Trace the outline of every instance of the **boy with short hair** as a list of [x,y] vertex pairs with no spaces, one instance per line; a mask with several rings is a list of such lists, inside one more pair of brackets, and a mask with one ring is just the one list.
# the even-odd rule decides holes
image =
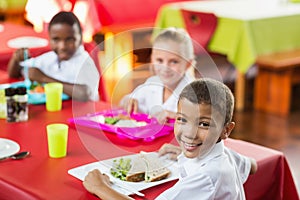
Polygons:
[[[179,180],[175,185],[159,195],[156,199],[160,200],[173,199],[204,200],[208,199],[231,200],[238,200],[245,199],[243,184],[247,179],[250,173],[255,173],[257,169],[257,165],[255,160],[241,155],[225,147],[223,141],[228,138],[235,125],[232,119],[234,104],[234,98],[232,93],[226,85],[216,80],[206,78],[202,78],[187,85],[182,91],[179,98],[174,129],[175,137],[180,147],[169,144],[163,145],[159,152],[161,155],[170,154],[178,160],[180,175]],[[83,184],[87,190],[103,199],[131,199],[128,196],[122,195],[111,189],[107,175],[102,175],[98,170],[94,170],[87,175]]]
[[84,49],[82,42],[82,29],[79,21],[74,13],[62,11],[56,14],[50,21],[48,29],[50,46],[52,50],[41,55],[35,58],[31,58],[24,61],[24,52],[25,49],[18,49],[13,55],[9,63],[8,72],[10,77],[17,78],[22,77],[23,67],[25,66],[29,67],[28,71],[29,79],[40,83],[59,82],[63,83],[63,92],[76,100],[84,101],[91,100],[98,100],[98,90],[99,74],[94,62],[87,52]]

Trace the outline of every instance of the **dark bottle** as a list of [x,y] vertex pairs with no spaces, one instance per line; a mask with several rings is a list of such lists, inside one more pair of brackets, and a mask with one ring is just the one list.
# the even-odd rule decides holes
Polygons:
[[27,91],[26,87],[20,87],[16,89],[16,94],[17,94],[16,98],[17,112],[17,121],[27,121],[28,119],[28,100]]
[[6,121],[9,122],[16,122],[17,120],[17,106],[16,102],[14,98],[15,93],[16,95],[16,90],[13,88],[7,88],[5,89],[6,105],[7,106],[6,113]]

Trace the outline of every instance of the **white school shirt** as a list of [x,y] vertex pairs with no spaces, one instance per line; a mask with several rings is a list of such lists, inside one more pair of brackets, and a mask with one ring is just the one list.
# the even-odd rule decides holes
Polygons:
[[127,97],[134,98],[138,100],[138,108],[139,112],[150,114],[153,114],[161,111],[164,110],[175,112],[177,111],[177,104],[179,96],[179,95],[184,87],[188,84],[194,80],[194,78],[186,73],[181,80],[175,89],[170,97],[164,102],[163,101],[163,92],[164,86],[162,82],[158,76],[153,76],[149,78],[141,85],[136,88],[131,94],[127,95]]
[[53,51],[50,51],[43,54],[34,58],[29,59],[20,63],[21,66],[35,67],[41,70],[45,74],[53,78],[63,82],[74,84],[80,84],[87,85],[89,90],[90,96],[89,94],[89,99],[95,101],[99,99],[98,93],[99,73],[96,67],[94,62],[82,45],[76,50],[76,51],[72,57],[68,60],[64,60],[59,63],[57,54]]
[[200,200],[245,200],[243,184],[247,179],[251,168],[251,163],[250,159],[235,152],[225,147],[223,141],[221,141],[215,145],[211,151],[202,159],[194,158],[196,159],[188,159],[182,154],[178,156],[179,171],[180,173],[178,182],[172,187],[164,192],[155,199],[158,200]]

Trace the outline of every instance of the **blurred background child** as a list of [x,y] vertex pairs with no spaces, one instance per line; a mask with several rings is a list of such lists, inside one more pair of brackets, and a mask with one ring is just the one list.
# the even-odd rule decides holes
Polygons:
[[28,76],[31,81],[35,81],[39,83],[59,82],[63,83],[63,92],[76,100],[84,101],[91,100],[98,100],[98,90],[99,74],[94,62],[93,61],[88,52],[85,51],[82,42],[82,30],[78,18],[71,12],[59,12],[50,21],[48,29],[50,46],[52,50],[34,58],[26,59],[28,50],[26,49],[17,49],[9,62],[8,71],[10,77],[17,78],[24,76],[23,71],[24,66],[29,67],[28,72]]
[[127,95],[121,100],[120,105],[127,110],[128,113],[135,112],[140,112],[149,114],[156,117],[159,121],[161,123],[165,122],[168,118],[175,118],[176,106],[180,92],[187,84],[194,80],[192,76],[185,72],[194,65],[194,51],[192,41],[188,33],[183,29],[173,28],[169,28],[160,32],[154,39],[151,56],[151,64],[155,75],[149,78],[141,85],[136,88],[131,94]]

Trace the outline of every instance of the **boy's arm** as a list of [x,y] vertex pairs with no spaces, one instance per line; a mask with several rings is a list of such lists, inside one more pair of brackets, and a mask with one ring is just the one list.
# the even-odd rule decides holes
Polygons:
[[22,77],[21,68],[22,70],[22,68],[19,63],[20,62],[24,60],[24,49],[17,49],[13,54],[8,64],[8,69],[7,69],[9,77],[14,78],[18,78]]
[[257,164],[256,160],[252,158],[249,158],[251,163],[250,175],[251,174],[255,174],[257,170],[258,167]]
[[74,84],[62,82],[58,80],[52,78],[48,76],[41,71],[37,68],[31,67],[28,72],[29,72],[29,79],[32,81],[36,81],[40,83],[59,82],[63,84],[63,92],[69,96],[73,98],[72,99],[80,101],[85,101],[89,100],[89,92],[90,92],[87,86],[85,85]]
[[98,170],[96,169],[97,170],[90,171],[85,178],[83,185],[90,193],[94,194],[100,198],[104,200],[112,200],[110,199],[119,200],[131,200],[133,199],[128,196],[124,195],[120,193],[119,193],[111,188],[109,182],[109,177],[103,174]]

